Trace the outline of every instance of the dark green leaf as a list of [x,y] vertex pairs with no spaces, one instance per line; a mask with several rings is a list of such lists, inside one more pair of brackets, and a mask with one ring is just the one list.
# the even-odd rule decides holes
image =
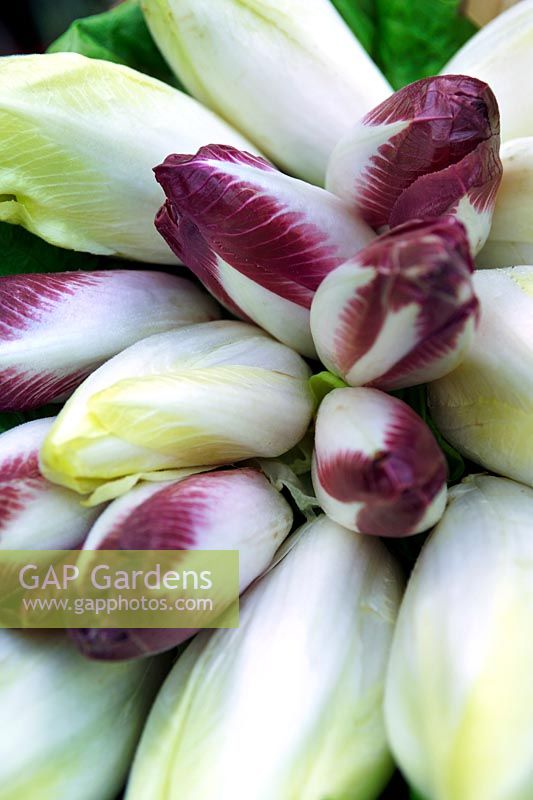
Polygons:
[[6,413],[0,412],[0,434],[4,433],[4,432],[25,422],[26,421],[23,414],[19,413]]
[[442,68],[449,59],[477,30],[474,24],[461,14],[462,0],[409,0],[376,0],[377,26],[376,48],[374,52],[374,57],[395,89],[399,88],[418,79],[439,73]]
[[380,800],[409,800],[410,796],[409,789],[402,777],[399,771],[396,771],[393,776],[388,786],[380,797]]
[[352,31],[371,56],[374,54],[376,46],[376,9],[375,0],[332,0],[332,2]]
[[74,21],[66,32],[49,47],[48,52],[75,52],[86,56],[123,64],[183,89],[160,54],[150,34],[143,17],[138,0],[128,0],[107,12]]
[[69,250],[53,246],[17,225],[0,222],[0,251],[2,255],[0,263],[0,276],[28,273],[40,273],[82,270],[98,270],[112,268],[132,268],[131,262]]
[[26,422],[57,415],[61,407],[60,405],[49,404],[35,410],[26,412],[0,412],[0,434]]

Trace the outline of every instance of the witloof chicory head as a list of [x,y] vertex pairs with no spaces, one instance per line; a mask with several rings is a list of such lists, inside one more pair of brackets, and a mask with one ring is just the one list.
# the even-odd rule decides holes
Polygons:
[[450,490],[450,501],[444,516],[424,548],[407,587],[395,631],[387,679],[385,710],[388,735],[396,760],[409,781],[426,800],[522,800],[530,797],[533,783],[533,685],[530,677],[533,660],[533,540],[531,524],[533,517],[533,489],[509,480],[486,476],[473,476]]
[[0,549],[21,550],[50,550],[75,549],[83,543],[98,515],[98,510],[81,507],[79,495],[62,487],[52,484],[43,477],[39,469],[39,451],[53,424],[53,419],[42,419],[18,426],[0,435]]
[[502,172],[498,151],[500,144],[498,107],[493,93],[486,83],[461,75],[447,75],[423,79],[404,87],[367,114],[337,145],[328,164],[327,188],[354,206],[368,224],[380,232],[413,220],[452,215],[465,225],[474,255],[481,249],[489,233],[496,195]]
[[533,99],[527,89],[527,84],[533,68],[533,0],[521,0],[483,28],[458,51],[442,70],[443,73],[460,73],[474,77],[487,82],[495,94],[501,114],[501,134],[503,142],[513,139],[532,135],[533,128]]
[[2,800],[73,800],[115,800],[126,777],[134,750],[155,693],[164,675],[165,663],[156,659],[120,664],[105,664],[90,662],[81,656],[63,632],[12,631],[2,630],[0,634],[0,702],[6,725],[0,737],[0,775]]
[[485,246],[476,259],[477,265],[481,267],[506,267],[533,263],[533,136],[509,141],[501,147],[501,156],[503,167],[503,179],[497,198],[491,231]]
[[311,309],[311,330],[319,357],[329,370],[342,377],[352,386],[370,385],[386,390],[413,386],[444,375],[460,363],[470,345],[478,317],[478,304],[472,285],[473,264],[464,227],[451,216],[442,219],[406,224],[380,237],[354,257],[328,275],[317,291]]
[[183,83],[196,98],[231,122],[286,171],[311,182],[322,184],[328,158],[338,140],[361,116],[391,93],[391,87],[328,0],[155,0],[143,0],[141,4],[150,30],[162,53]]
[[[92,529],[84,545],[84,550],[237,550],[239,554],[240,591],[244,591],[269,565],[277,549],[291,530],[293,515],[289,504],[261,473],[254,469],[242,468],[210,472],[192,476],[181,481],[138,486],[108,506]],[[71,635],[84,654],[96,659],[118,659],[133,658],[167,650],[188,639],[196,631],[173,629],[147,629],[115,630],[102,628],[73,630]],[[187,556],[180,555],[180,570],[187,570]]]
[[419,416],[404,402],[374,389],[364,388],[341,388],[329,393],[321,404],[316,421],[315,446],[313,461],[313,483],[316,495],[324,511],[336,522],[353,531],[380,536],[405,536],[421,532],[433,526],[443,514],[446,501],[446,482],[447,470],[444,456],[430,430]]
[[402,580],[392,558],[377,538],[359,536],[322,517],[300,529],[287,555],[242,597],[239,629],[201,633],[179,659],[156,701],[137,753],[127,793],[127,800],[195,800],[199,798],[275,800],[345,800],[373,800],[378,797],[392,770],[384,729],[382,707],[385,672],[396,615],[402,592]]
[[57,274],[31,274],[0,277],[0,304],[3,310],[0,325],[0,410],[26,410],[66,398],[90,373],[104,362],[138,340],[186,325],[218,319],[219,315],[216,304],[189,281],[163,273],[123,270],[111,270],[99,272],[68,272]]
[[144,339],[104,364],[78,388],[60,413],[41,450],[41,470],[51,480],[85,494],[108,482],[136,474],[168,469],[227,464],[253,457],[275,457],[287,451],[301,440],[309,424],[314,404],[308,385],[309,368],[295,352],[275,341],[259,329],[241,322],[219,321],[190,326]]
[[187,95],[150,77],[118,64],[85,57],[73,52],[0,58],[0,220],[21,225],[51,243],[65,248],[105,255],[115,255],[152,263],[176,263],[153,227],[153,219],[163,199],[161,191],[153,180],[151,169],[170,152],[195,150],[207,142],[215,141],[246,148],[252,146],[228,125]]
[[481,322],[470,349],[462,364],[446,376],[430,384],[428,397],[432,415],[440,431],[460,452],[479,464],[502,475],[533,485],[533,460],[531,456],[533,437],[533,266],[519,266],[514,268],[479,270],[474,274],[474,286],[481,304]]
[[329,192],[283,174],[266,161],[231,147],[211,146],[201,148],[196,155],[171,155],[154,172],[168,199],[156,218],[156,227],[175,253],[231,312],[242,318],[254,321],[277,338],[307,356],[316,356],[309,328],[309,310],[314,293],[325,275],[374,239],[375,235],[354,210]]

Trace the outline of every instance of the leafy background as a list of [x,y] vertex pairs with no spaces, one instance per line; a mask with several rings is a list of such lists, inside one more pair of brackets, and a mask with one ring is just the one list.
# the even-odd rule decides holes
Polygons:
[[[20,0],[0,4],[0,55],[49,50],[53,52],[70,51],[127,65],[182,89],[157,50],[144,22],[138,0],[129,0],[113,4],[107,0]],[[330,0],[395,89],[415,80],[437,73],[458,48],[476,31],[475,25],[462,15],[462,0]],[[64,250],[48,244],[17,226],[0,223],[0,277],[11,274],[111,268],[125,264],[108,258]],[[448,460],[450,483],[459,480],[469,466],[441,436],[429,416],[424,386],[396,393],[414,408],[432,428]],[[424,534],[390,544],[407,571],[412,567],[425,538]],[[57,410],[49,406],[31,414],[0,414],[0,433],[27,420],[55,414]],[[397,772],[381,800],[423,800],[406,786]]]

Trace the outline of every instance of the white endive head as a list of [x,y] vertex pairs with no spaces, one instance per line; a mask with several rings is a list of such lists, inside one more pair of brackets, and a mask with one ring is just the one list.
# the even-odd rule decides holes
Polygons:
[[283,174],[265,160],[233,148],[213,145],[201,148],[197,155],[171,155],[154,172],[168,199],[156,218],[156,227],[175,253],[220,301],[236,315],[255,322],[277,338],[307,356],[316,356],[309,327],[309,311],[314,293],[325,276],[376,237],[353,209],[329,192]]
[[94,59],[71,53],[5,57],[0,60],[0,220],[21,225],[54,245],[106,255],[116,255],[153,263],[175,263],[175,259],[158,236],[152,221],[163,198],[150,170],[171,151],[193,152],[204,143],[214,141],[245,147],[250,146],[245,139],[193,99],[167,85],[119,64]]
[[45,550],[74,549],[82,544],[98,514],[98,510],[81,507],[79,495],[51,483],[40,474],[38,462],[39,451],[54,422],[50,418],[23,424],[0,435],[0,549],[21,550]]
[[533,534],[533,490],[505,479],[476,475],[450,490],[451,501],[444,516],[424,548],[409,583],[396,628],[388,673],[385,709],[389,739],[398,764],[413,786],[428,800],[524,800],[530,797],[533,783],[533,683],[531,679],[533,660]]
[[[503,167],[503,179],[497,198],[490,234],[485,246],[476,259],[477,265],[483,267],[501,267],[525,264],[533,264],[533,136],[506,142],[501,148],[501,156]],[[530,131],[533,135],[533,124]]]
[[130,347],[98,369],[79,387],[60,413],[41,451],[41,469],[50,480],[85,493],[108,481],[141,472],[184,467],[226,464],[252,457],[274,457],[286,452],[302,438],[310,421],[313,403],[308,385],[309,368],[295,352],[273,340],[260,329],[239,322],[221,321],[191,326],[175,331],[150,337]]
[[0,305],[2,309],[0,324],[0,410],[25,410],[65,398],[95,369],[105,361],[140,339],[186,325],[218,319],[219,314],[215,303],[189,281],[163,273],[121,270],[98,272],[68,272],[56,274],[15,275],[0,278]]
[[405,536],[426,530],[439,520],[445,508],[447,470],[444,456],[428,426],[406,403],[377,390],[365,388],[344,388],[335,390],[326,396],[321,405],[317,416],[313,462],[313,484],[317,498],[324,511],[335,521],[353,531],[381,536]]
[[126,800],[195,800],[199,798],[273,800],[336,798],[374,800],[388,779],[392,767],[385,738],[382,711],[385,670],[403,584],[391,556],[377,538],[357,536],[322,516],[299,531],[295,545],[278,564],[246,593],[241,602],[239,629],[201,633],[178,661],[155,703],[134,762]]
[[501,178],[502,169],[498,153],[500,144],[498,107],[493,93],[487,84],[460,74],[422,79],[401,89],[370,112],[337,145],[328,164],[327,188],[351,204],[374,229],[382,231],[413,220],[435,218],[449,213],[465,225],[473,254],[481,249],[489,233],[496,194]]
[[531,135],[533,130],[533,97],[527,89],[527,83],[533,69],[533,0],[521,0],[514,5],[483,28],[459,50],[443,69],[442,73],[459,73],[475,77],[489,84],[496,97],[501,115],[501,136],[503,141]]
[[505,476],[533,485],[533,460],[531,456],[531,445],[533,441],[533,265],[512,268],[476,271],[473,283],[481,304],[481,322],[471,348],[460,367],[429,386],[429,399],[432,415],[440,431],[460,452],[485,467]]
[[[84,545],[84,550],[239,550],[239,587],[241,592],[268,567],[277,549],[291,530],[293,515],[289,504],[259,470],[241,468],[194,475],[182,481],[139,486],[109,505],[94,526]],[[126,631],[101,628],[72,630],[71,635],[85,654],[93,658],[112,659],[132,658],[170,649],[193,635],[194,631],[170,629],[133,629]],[[180,569],[187,570],[187,556],[180,557]]]
[[361,116],[391,93],[390,86],[328,0],[181,0],[141,0],[149,28],[164,56],[189,91],[203,103],[231,122],[277,163],[290,173],[315,183],[323,183],[327,160],[337,141]]
[[447,373],[459,364],[470,344],[477,322],[478,304],[472,285],[473,264],[464,227],[451,216],[435,220],[405,224],[380,237],[350,260],[329,274],[317,290],[311,309],[311,331],[320,358],[327,368],[354,386],[369,384],[385,390],[417,385]]
[[129,768],[132,755],[154,695],[163,677],[163,664],[156,660],[118,664],[92,663],[81,656],[63,632],[27,632],[1,630],[0,635],[0,703],[6,724],[0,738],[0,776],[2,800],[67,800],[114,800],[121,788]]

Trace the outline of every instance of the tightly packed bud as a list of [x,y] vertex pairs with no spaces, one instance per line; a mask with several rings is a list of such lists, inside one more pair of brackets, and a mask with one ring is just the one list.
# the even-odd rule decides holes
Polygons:
[[430,430],[419,416],[405,403],[377,390],[365,388],[336,389],[325,397],[320,407],[316,422],[315,449],[313,461],[313,483],[316,495],[324,511],[336,522],[353,531],[380,536],[405,536],[427,530],[439,520],[444,510],[446,499],[446,464],[444,456]]
[[402,592],[402,580],[393,559],[378,539],[356,535],[323,517],[301,528],[284,558],[245,594],[241,602],[239,629],[202,632],[181,656],[160,693],[143,734],[126,795],[127,800],[154,800],[214,798],[218,800],[274,800],[333,798],[377,799],[392,770],[384,729],[382,708],[385,673],[396,615]]
[[109,481],[138,473],[185,467],[227,464],[253,457],[275,457],[287,451],[301,440],[310,422],[313,404],[308,382],[309,370],[304,361],[289,348],[273,340],[258,328],[239,322],[222,321],[195,325],[144,339],[124,351],[98,369],[79,387],[60,413],[41,450],[41,470],[51,480],[86,494]]
[[158,660],[109,665],[90,662],[79,654],[63,632],[29,632],[0,630],[0,704],[9,724],[0,737],[0,779],[2,800],[115,800],[123,784],[150,705],[164,675],[165,663]]
[[196,98],[231,122],[286,171],[311,182],[323,184],[327,160],[336,143],[358,118],[390,94],[391,87],[328,0],[263,0],[259,3],[235,0],[141,0],[148,25],[162,53],[183,83]]
[[[281,495],[259,471],[246,468],[193,475],[182,481],[163,484],[148,484],[136,488],[110,505],[95,524],[84,546],[84,550],[239,550],[240,591],[244,591],[269,565],[277,549],[291,529],[293,518],[291,508]],[[86,656],[101,659],[117,659],[132,658],[170,649],[193,635],[194,631],[170,629],[147,629],[115,630],[101,628],[89,630],[78,629],[70,633]],[[187,559],[180,553],[180,569],[187,570]]]
[[327,188],[354,206],[369,225],[380,232],[417,219],[428,219],[450,214],[464,223],[473,253],[481,249],[489,233],[496,195],[502,171],[499,155],[499,115],[496,100],[489,86],[475,79],[459,75],[448,75],[423,79],[401,89],[368,114],[335,148],[328,167]]
[[240,318],[254,321],[277,338],[307,356],[315,355],[309,327],[309,309],[316,289],[325,276],[375,238],[369,227],[358,217],[357,213],[332,194],[281,173],[264,160],[233,148],[214,146],[204,147],[195,155],[171,155],[154,171],[168,199],[156,218],[156,226],[177,256],[189,267],[219,301]]
[[531,456],[533,437],[533,265],[512,268],[475,271],[474,285],[481,304],[481,323],[470,350],[461,365],[429,386],[429,401],[433,417],[440,431],[460,452],[479,464],[502,475],[533,485],[533,460]]
[[399,767],[420,796],[432,800],[521,800],[531,797],[533,753],[533,684],[530,677],[533,660],[533,535],[533,490],[505,479],[486,476],[473,476],[450,490],[450,502],[444,516],[424,548],[409,583],[397,622],[388,673],[385,708],[388,736]]
[[39,451],[53,423],[49,418],[20,425],[0,435],[0,549],[23,550],[46,550],[75,549],[82,544],[98,514],[96,510],[82,507],[77,494],[49,482],[40,474],[38,462]]
[[319,357],[329,370],[342,377],[353,387],[368,384],[386,390],[413,386],[444,375],[460,363],[470,343],[477,323],[478,305],[472,286],[473,265],[463,226],[451,217],[444,219],[407,224],[379,238],[353,258],[332,272],[323,282],[316,293],[311,310],[311,329]]
[[503,179],[498,195],[490,234],[485,246],[476,259],[477,265],[481,267],[507,267],[524,264],[528,265],[533,264],[533,137],[512,140],[502,145],[501,154],[503,166]]
[[501,134],[503,142],[520,137],[530,136],[533,131],[533,100],[531,94],[527,89],[527,83],[533,69],[533,0],[521,0],[482,29],[459,50],[442,70],[443,73],[460,73],[474,77],[487,82],[495,94],[501,114]]
[[206,142],[215,141],[246,148],[253,146],[224,122],[187,95],[159,81],[121,65],[72,53],[4,57],[0,61],[0,221],[19,224],[51,243],[62,247],[104,255],[115,255],[146,262],[175,264],[175,259],[154,230],[153,219],[162,201],[162,193],[153,180],[152,168],[170,152],[195,150]]
[[68,272],[52,275],[14,275],[0,278],[0,305],[2,309],[0,324],[0,410],[25,410],[66,398],[95,369],[105,361],[140,339],[186,325],[217,319],[219,315],[215,303],[188,281],[164,273],[120,270],[111,270],[104,272]]

